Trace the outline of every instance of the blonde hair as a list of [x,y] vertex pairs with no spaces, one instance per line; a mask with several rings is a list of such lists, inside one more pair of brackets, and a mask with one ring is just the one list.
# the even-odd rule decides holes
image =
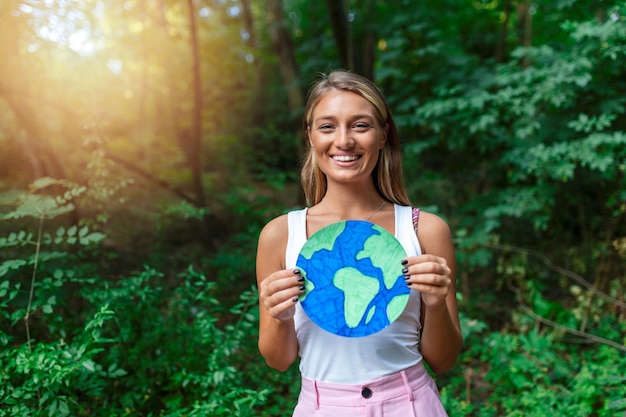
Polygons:
[[[309,92],[304,117],[304,128],[306,132],[311,126],[314,109],[325,94],[333,90],[341,90],[356,93],[371,103],[382,126],[388,125],[388,131],[384,147],[380,152],[378,161],[372,174],[377,191],[388,201],[401,205],[410,206],[411,204],[406,192],[403,175],[401,146],[396,125],[383,94],[381,90],[376,84],[364,77],[350,72],[342,71],[334,71],[328,74],[321,74]],[[306,152],[301,172],[301,182],[307,202],[311,206],[319,203],[325,195],[327,187],[326,177],[317,164],[308,139],[306,145]]]

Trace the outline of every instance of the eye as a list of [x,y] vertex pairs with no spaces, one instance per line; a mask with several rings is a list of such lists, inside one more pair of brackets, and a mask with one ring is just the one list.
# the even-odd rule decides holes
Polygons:
[[353,125],[354,130],[363,131],[368,130],[371,126],[370,124],[363,122],[358,122]]
[[320,131],[329,131],[333,129],[334,129],[333,125],[329,124],[323,124],[318,127],[319,132]]

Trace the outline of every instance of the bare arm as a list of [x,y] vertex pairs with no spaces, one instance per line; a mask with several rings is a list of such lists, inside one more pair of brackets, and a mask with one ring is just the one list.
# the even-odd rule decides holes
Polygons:
[[450,229],[442,219],[433,214],[421,212],[418,231],[419,239],[425,254],[420,256],[409,257],[405,266],[409,271],[404,274],[409,276],[407,282],[411,288],[421,292],[422,302],[421,318],[423,327],[420,350],[423,357],[435,373],[442,373],[453,367],[462,347],[463,343],[456,299],[456,261]]
[[281,216],[267,224],[260,234],[258,245],[256,265],[257,283],[259,290],[259,304],[260,316],[258,348],[269,366],[282,371],[286,370],[297,359],[298,347],[293,318],[298,295],[302,292],[302,279],[298,271],[293,269],[286,270],[284,264],[288,233],[286,216]]

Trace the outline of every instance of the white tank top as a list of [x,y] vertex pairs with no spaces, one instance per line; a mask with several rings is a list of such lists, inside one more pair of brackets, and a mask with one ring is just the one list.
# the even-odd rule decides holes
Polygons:
[[[294,319],[299,348],[301,374],[308,379],[331,383],[350,384],[358,384],[365,383],[384,376],[399,372],[420,362],[422,358],[418,348],[420,325],[420,293],[411,290],[408,304],[400,317],[389,326],[381,331],[368,336],[351,338],[335,335],[326,331],[312,322],[298,302]],[[294,268],[300,251],[307,239],[306,232],[306,209],[288,212],[288,222],[289,234],[286,252],[286,268]],[[395,236],[409,256],[418,255],[422,253],[412,222],[412,207],[395,205]]]

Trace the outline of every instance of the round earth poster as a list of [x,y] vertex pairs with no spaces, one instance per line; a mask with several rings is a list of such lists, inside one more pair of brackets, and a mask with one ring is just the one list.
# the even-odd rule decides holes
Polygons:
[[348,220],[332,224],[323,228],[311,236],[302,248],[296,264],[305,278],[305,292],[300,298],[301,305],[311,320],[324,329],[334,334],[347,337],[358,337],[370,335],[384,329],[400,316],[408,301],[410,291],[403,278],[401,260],[406,257],[406,253],[398,240],[383,228],[377,225],[362,220]]

